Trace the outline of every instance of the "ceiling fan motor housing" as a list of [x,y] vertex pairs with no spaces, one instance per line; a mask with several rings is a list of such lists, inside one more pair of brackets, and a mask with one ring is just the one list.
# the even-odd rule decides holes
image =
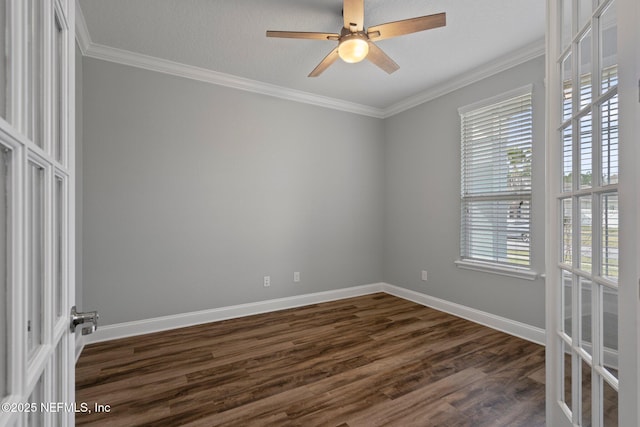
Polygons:
[[339,40],[338,53],[342,60],[348,63],[356,63],[361,61],[366,58],[369,52],[369,39],[366,33],[362,31],[358,32],[351,32],[344,28],[342,34]]

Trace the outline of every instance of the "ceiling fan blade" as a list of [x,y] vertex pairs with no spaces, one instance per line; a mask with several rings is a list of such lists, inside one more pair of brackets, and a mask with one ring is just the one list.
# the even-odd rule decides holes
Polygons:
[[334,33],[306,32],[280,31],[267,31],[266,34],[267,37],[290,38],[299,39],[331,40],[338,40],[340,34]]
[[349,29],[353,32],[353,27],[355,27],[355,31],[364,31],[364,0],[344,0],[343,8],[344,28]]
[[337,47],[331,51],[316,67],[307,77],[317,77],[322,73],[339,58],[338,51]]
[[396,63],[373,42],[369,42],[369,52],[366,58],[389,74],[394,72],[399,69],[399,65]]
[[367,28],[368,36],[373,40],[380,40],[390,38],[434,28],[441,27],[446,25],[446,13],[435,14],[398,21],[382,24]]

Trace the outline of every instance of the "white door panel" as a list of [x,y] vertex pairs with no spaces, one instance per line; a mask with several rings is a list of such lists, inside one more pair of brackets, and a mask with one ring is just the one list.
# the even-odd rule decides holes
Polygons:
[[74,116],[74,0],[0,0],[0,47],[5,49],[0,56],[0,374],[0,426],[72,426],[74,422],[73,412],[59,411],[56,402],[74,402],[74,337],[69,328],[71,306],[74,302],[74,202]]
[[[638,2],[633,0],[549,0],[547,36],[547,245],[547,422],[554,426],[600,426],[639,425],[637,405],[638,397],[638,341],[637,332],[638,300],[636,263],[638,248],[636,205],[639,199],[634,167],[624,167],[640,160],[636,149],[638,133],[637,107],[629,101],[636,93],[622,90],[626,73],[637,73],[637,65],[627,64],[626,59],[637,48],[639,31],[637,25],[624,34],[618,28],[628,15],[637,16]],[[625,116],[625,111],[635,111],[636,117]],[[631,340],[619,338],[632,336]]]

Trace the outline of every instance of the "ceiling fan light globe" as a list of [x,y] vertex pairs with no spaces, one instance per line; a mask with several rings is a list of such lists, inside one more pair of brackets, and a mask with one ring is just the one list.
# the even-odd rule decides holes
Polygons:
[[369,44],[364,38],[356,37],[345,37],[340,42],[338,48],[338,54],[342,60],[348,63],[356,63],[361,61],[367,57],[369,50]]

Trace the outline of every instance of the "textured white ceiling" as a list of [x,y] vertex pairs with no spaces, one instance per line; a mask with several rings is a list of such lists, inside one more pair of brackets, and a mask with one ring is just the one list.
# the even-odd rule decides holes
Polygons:
[[544,0],[365,0],[365,27],[388,22],[441,12],[447,13],[447,27],[440,28],[377,42],[379,46],[401,66],[394,74],[388,75],[367,61],[348,65],[339,60],[318,78],[307,78],[308,74],[337,43],[332,41],[298,40],[266,38],[265,30],[339,32],[342,25],[342,0],[79,0],[91,39],[95,43],[302,91],[382,109],[470,71],[544,38],[545,4]]

